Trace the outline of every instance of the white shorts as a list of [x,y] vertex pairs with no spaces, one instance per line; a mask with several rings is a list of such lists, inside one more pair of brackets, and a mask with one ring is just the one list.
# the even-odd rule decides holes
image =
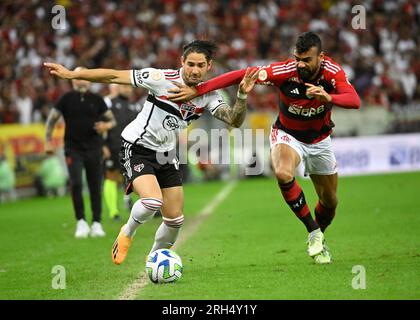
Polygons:
[[286,144],[295,150],[299,154],[301,162],[303,161],[305,170],[304,174],[307,175],[313,174],[320,175],[331,175],[337,173],[337,162],[332,149],[332,145],[330,136],[317,143],[311,144],[307,144],[299,141],[289,134],[280,129],[271,128],[271,132],[270,141],[271,149],[278,144]]

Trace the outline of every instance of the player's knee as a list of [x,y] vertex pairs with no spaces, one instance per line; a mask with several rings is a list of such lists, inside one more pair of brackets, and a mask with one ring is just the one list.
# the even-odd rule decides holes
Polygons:
[[173,228],[179,228],[183,225],[184,221],[184,214],[183,216],[181,212],[181,215],[174,217],[176,218],[171,218],[163,217],[163,221],[165,224],[166,225]]
[[146,197],[140,199],[140,203],[147,209],[151,211],[156,211],[160,210],[163,204],[163,199],[160,197]]
[[277,181],[281,184],[285,184],[290,182],[293,180],[294,176],[291,172],[282,168],[277,168],[279,169],[275,169],[275,175],[277,179]]

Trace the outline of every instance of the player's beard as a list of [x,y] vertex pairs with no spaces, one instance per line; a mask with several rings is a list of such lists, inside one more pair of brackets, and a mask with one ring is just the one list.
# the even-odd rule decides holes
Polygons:
[[302,68],[297,68],[298,73],[300,77],[304,82],[308,82],[313,78],[314,74],[314,72],[312,72],[308,69]]
[[196,79],[192,80],[190,77],[187,81],[184,81],[187,86],[194,87],[196,86],[201,82],[203,81],[200,79]]

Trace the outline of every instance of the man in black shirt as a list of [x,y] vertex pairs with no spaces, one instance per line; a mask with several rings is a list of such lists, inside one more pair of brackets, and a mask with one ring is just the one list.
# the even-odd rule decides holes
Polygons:
[[[59,118],[63,116],[65,123],[64,150],[70,178],[72,200],[77,222],[75,238],[86,238],[89,234],[93,237],[106,235],[100,223],[102,206],[101,199],[102,165],[102,152],[103,140],[101,135],[115,126],[115,120],[111,110],[109,110],[101,96],[89,92],[90,82],[82,80],[72,80],[73,90],[63,95],[49,114],[46,125],[46,143],[45,150],[48,154],[53,152],[52,140],[52,131]],[[84,167],[86,171],[86,177],[90,195],[93,222],[90,228],[85,219],[84,205],[82,194],[82,172]],[[79,67],[74,70],[84,69]]]
[[[119,152],[121,148],[121,133],[125,127],[127,125],[133,120],[135,119],[139,111],[140,111],[136,104],[130,102],[129,100],[133,90],[132,86],[120,85],[113,84],[116,88],[117,95],[109,98],[106,96],[105,101],[115,117],[117,125],[115,127],[108,131],[104,146],[105,164],[104,199],[105,204],[112,219],[116,220],[120,219],[118,208],[118,182],[122,177],[120,170],[119,159]],[[130,194],[125,196],[129,198]]]

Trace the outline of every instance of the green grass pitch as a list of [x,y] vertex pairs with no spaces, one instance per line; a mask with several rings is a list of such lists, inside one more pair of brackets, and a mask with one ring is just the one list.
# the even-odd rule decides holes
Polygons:
[[[284,203],[274,178],[241,180],[231,193],[199,227],[176,251],[183,258],[184,270],[182,278],[176,284],[158,285],[149,283],[135,295],[137,299],[271,299],[420,299],[420,173],[411,173],[339,178],[339,203],[336,218],[325,235],[335,261],[330,265],[315,265],[306,253],[306,229]],[[154,233],[161,219],[154,219],[138,230],[126,261],[119,267],[111,262],[111,248],[121,224],[110,220],[104,212],[103,222],[107,237],[99,239],[74,239],[75,222],[69,197],[53,199],[38,198],[0,205],[0,299],[117,299],[126,288],[135,281],[144,268],[144,260],[152,244]],[[194,222],[194,217],[225,185],[221,182],[185,186],[185,208],[186,224]],[[52,284],[55,276],[52,270],[57,265],[65,268],[66,289],[54,289]],[[316,205],[316,196],[310,180],[299,180],[311,209]],[[352,283],[362,274],[352,271],[355,266],[362,266],[365,272],[365,289],[354,289]],[[91,213],[87,205],[87,216],[90,221]],[[125,211],[124,220],[129,216]]]

